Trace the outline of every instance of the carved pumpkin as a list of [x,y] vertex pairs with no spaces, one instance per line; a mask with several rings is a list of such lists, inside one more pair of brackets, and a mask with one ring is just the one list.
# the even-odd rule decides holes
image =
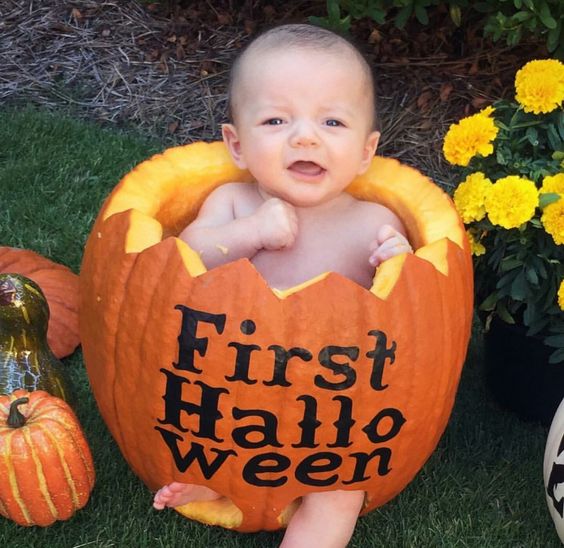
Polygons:
[[0,515],[10,519],[23,526],[48,526],[58,520],[67,520],[87,503],[94,484],[95,476],[91,453],[75,415],[65,402],[42,391],[29,392],[18,390],[12,394],[0,396]]
[[5,274],[0,274],[0,394],[9,394],[19,388],[29,390],[44,390],[67,401],[72,398],[63,364],[52,353],[46,338],[49,318],[49,308],[40,287],[30,279],[18,274]]
[[216,186],[229,181],[249,181],[250,175],[234,167],[222,143],[198,143],[168,150],[139,165],[120,182],[105,203],[87,243],[81,273],[81,337],[88,374],[100,411],[131,468],[153,490],[172,481],[205,484],[225,496],[220,501],[192,503],[176,509],[186,516],[242,531],[270,530],[285,526],[297,498],[309,492],[339,489],[362,489],[367,492],[365,512],[385,503],[406,486],[434,450],[450,415],[469,336],[472,312],[472,268],[466,235],[449,197],[418,172],[391,159],[376,158],[369,171],[347,189],[358,198],[383,202],[403,219],[416,254],[397,256],[381,265],[370,291],[333,272],[282,292],[271,289],[246,258],[206,271],[197,253],[175,235],[194,218],[205,196]]
[[54,262],[32,251],[9,247],[0,247],[0,273],[16,273],[26,276],[39,285],[47,300],[50,311],[50,318],[47,335],[49,346],[57,358],[62,358],[72,353],[79,344],[78,315],[78,276],[65,266]]
[[564,399],[559,406],[552,421],[549,432],[545,449],[543,470],[544,474],[545,495],[549,511],[555,525],[556,530],[562,543],[564,543]]

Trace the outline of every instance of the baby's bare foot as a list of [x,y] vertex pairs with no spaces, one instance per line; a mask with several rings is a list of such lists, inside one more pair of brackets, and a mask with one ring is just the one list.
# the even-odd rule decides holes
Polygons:
[[210,501],[218,499],[222,495],[204,486],[174,482],[157,491],[154,497],[153,506],[156,510],[161,510],[167,507],[172,507],[181,506],[190,502]]

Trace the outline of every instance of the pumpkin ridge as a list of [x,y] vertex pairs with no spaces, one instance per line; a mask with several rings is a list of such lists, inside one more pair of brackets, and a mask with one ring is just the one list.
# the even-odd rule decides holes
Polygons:
[[[34,476],[38,481],[38,488],[53,518],[58,519],[59,513],[52,499],[48,489],[43,464],[36,452],[31,433],[29,428],[24,428],[22,434],[32,458],[35,468],[35,472]],[[38,425],[34,426],[37,428]]]
[[[116,364],[120,363],[119,360],[119,349],[121,348],[120,333],[122,333],[122,322],[124,319],[124,307],[121,305],[117,324],[115,350],[114,359]],[[123,288],[123,295],[128,295],[128,286],[135,278],[135,269],[142,254],[138,254],[131,268],[130,273]],[[174,258],[171,252],[169,251],[165,260],[162,261],[161,273],[168,271]],[[121,413],[119,408],[120,402],[119,396],[114,390],[114,398],[117,420],[118,424],[120,424]],[[154,304],[157,292],[153,291],[151,295],[150,304],[146,309],[146,317],[150,314]],[[146,336],[148,326],[148,322],[144,320],[140,341],[146,340]],[[120,384],[119,367],[115,366],[116,371],[114,378],[114,388]],[[126,452],[139,450],[143,448],[135,448],[129,447],[122,449]],[[154,278],[157,280],[161,279],[161,275]],[[122,302],[125,303],[127,299],[123,299]]]
[[[79,499],[75,483],[59,443],[62,438],[55,437],[49,429],[44,427],[44,422],[35,426],[40,430],[50,439],[52,446],[56,449],[59,460],[62,467],[67,486],[68,486],[71,494],[72,503],[75,508],[79,508]],[[72,435],[72,429],[66,429],[65,434],[70,436],[73,442],[73,448],[77,447],[76,441]]]
[[[122,287],[121,295],[122,297],[120,301],[119,306],[116,312],[117,319],[116,324],[116,329],[112,336],[114,340],[113,357],[113,363],[118,364],[118,349],[119,351],[118,339],[123,320],[123,312],[125,300],[123,296],[127,294],[131,278],[140,255],[138,252],[133,259],[129,269],[129,273]],[[115,395],[119,392],[118,373],[114,364],[113,381],[110,390],[112,394],[112,406],[114,415],[114,419],[118,427],[117,431],[122,433],[121,416],[118,409],[118,400]],[[120,444],[120,447],[129,461],[129,451],[126,444]]]
[[25,502],[22,498],[19,487],[13,464],[10,458],[11,450],[11,443],[17,432],[13,431],[6,436],[5,445],[9,451],[5,451],[3,456],[6,468],[8,472],[8,480],[10,484],[10,491],[13,497],[13,501],[26,523],[31,524],[32,522],[30,513]]
[[[76,424],[79,424],[74,412],[70,415],[67,407],[62,400],[57,400],[49,399],[48,405],[44,403],[39,411],[35,412],[34,416],[35,420],[38,424],[36,426],[46,432],[49,438],[54,441],[53,445],[55,445],[61,462],[65,468],[65,472],[69,471],[67,459],[69,457],[64,455],[58,442],[59,438],[53,434],[51,430],[58,430],[61,437],[66,435],[72,441],[72,445],[75,450],[74,454],[78,455],[88,478],[89,485],[93,485],[95,478],[94,469],[90,466],[90,462],[87,457],[90,451],[84,438],[77,435]],[[65,476],[71,480],[73,485],[71,488],[75,493],[75,484],[73,475],[65,473]],[[46,428],[47,423],[52,423],[52,427]],[[76,499],[77,503],[80,501],[77,490],[77,495]]]

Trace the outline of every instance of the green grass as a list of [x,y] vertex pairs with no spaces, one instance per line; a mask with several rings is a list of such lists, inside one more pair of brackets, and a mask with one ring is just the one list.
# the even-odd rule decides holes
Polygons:
[[[542,461],[547,432],[542,426],[525,423],[497,408],[484,388],[480,338],[476,334],[471,345],[453,414],[440,444],[422,471],[394,501],[358,521],[351,547],[410,547],[543,548],[560,546],[545,504],[542,475]],[[130,168],[163,147],[138,135],[122,134],[38,110],[0,110],[0,244],[33,249],[78,271],[86,236],[105,195]],[[66,363],[78,396],[77,412],[93,452],[98,479],[88,505],[67,522],[59,522],[48,528],[22,528],[0,517],[0,546],[12,548],[53,547],[261,547],[276,546],[282,535],[266,533],[244,535],[190,522],[172,511],[156,512],[151,509],[151,494],[129,470],[100,417],[88,385],[81,354],[78,350]]]

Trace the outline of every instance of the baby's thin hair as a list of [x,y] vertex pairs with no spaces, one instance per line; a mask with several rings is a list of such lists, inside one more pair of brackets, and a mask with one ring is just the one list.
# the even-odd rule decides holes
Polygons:
[[357,57],[369,82],[373,98],[373,129],[378,129],[378,124],[376,110],[376,84],[372,68],[359,48],[350,39],[328,29],[308,24],[285,24],[268,29],[250,41],[237,55],[231,67],[227,93],[227,112],[230,122],[234,121],[233,91],[238,79],[241,65],[249,52],[273,49],[282,47],[286,48],[299,47],[307,48],[318,51],[336,50],[346,48]]

